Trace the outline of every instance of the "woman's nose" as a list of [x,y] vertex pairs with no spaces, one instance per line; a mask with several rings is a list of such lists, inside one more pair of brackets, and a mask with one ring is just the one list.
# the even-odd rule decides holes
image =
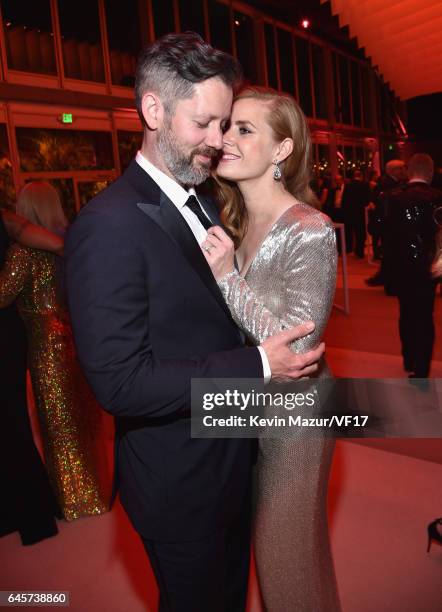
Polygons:
[[232,132],[232,130],[230,129],[226,131],[223,136],[223,144],[228,146],[232,146],[234,144],[234,140]]

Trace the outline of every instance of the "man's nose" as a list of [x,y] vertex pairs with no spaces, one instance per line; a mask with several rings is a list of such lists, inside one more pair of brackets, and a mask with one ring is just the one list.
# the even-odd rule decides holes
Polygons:
[[221,150],[223,146],[223,134],[222,130],[220,126],[212,126],[208,133],[205,141],[207,145],[218,150]]

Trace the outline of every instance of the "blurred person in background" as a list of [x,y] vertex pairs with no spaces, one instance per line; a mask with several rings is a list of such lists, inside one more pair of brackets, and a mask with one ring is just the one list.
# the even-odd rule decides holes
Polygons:
[[[60,512],[43,463],[35,445],[27,408],[26,381],[27,340],[24,325],[14,305],[0,310],[0,385],[1,393],[0,464],[0,484],[4,494],[0,510],[0,537],[18,530],[23,545],[31,545],[58,533],[55,517],[60,517]],[[0,212],[0,271],[3,266],[8,248],[13,240],[29,247],[40,248],[59,254],[63,248],[63,240],[44,229],[33,225],[27,220],[3,208]]]
[[371,194],[370,203],[368,206],[368,216],[367,231],[371,237],[373,253],[373,259],[379,261],[381,258],[381,242],[380,229],[378,226],[378,217],[376,213],[375,196],[377,189],[380,176],[376,170],[371,170],[368,177],[368,182]]
[[[384,285],[385,279],[384,271],[385,261],[385,251],[389,249],[385,242],[384,230],[385,208],[389,192],[403,184],[407,181],[407,172],[405,163],[401,160],[390,160],[385,167],[385,174],[380,177],[378,184],[373,193],[373,198],[374,208],[370,225],[372,229],[372,236],[374,235],[377,242],[380,241],[382,254],[381,265],[378,271],[371,277],[365,280],[367,286],[380,286]],[[386,286],[385,290],[387,294],[394,294],[390,287]]]
[[408,184],[390,191],[385,216],[385,238],[388,245],[388,255],[385,268],[385,282],[394,289],[399,301],[399,330],[401,342],[404,369],[411,373],[410,377],[425,378],[429,375],[435,335],[433,317],[436,281],[432,278],[431,269],[436,250],[436,237],[438,228],[434,220],[434,210],[442,205],[442,192],[431,187],[434,166],[430,155],[420,153],[412,156],[408,163]]
[[322,171],[311,181],[310,186],[312,190],[315,194],[319,203],[319,206],[321,210],[323,209],[327,200],[328,195],[328,191],[331,185],[329,176],[326,172]]
[[347,251],[354,253],[357,258],[363,259],[364,255],[366,236],[365,209],[370,203],[372,197],[369,185],[364,179],[362,172],[358,169],[353,172],[353,176],[345,188],[342,201],[342,205],[344,217],[344,221],[348,230],[346,234],[346,239],[348,240]]
[[[343,206],[346,185],[344,176],[340,173],[337,173],[334,179],[334,186],[329,187],[326,194],[323,198],[324,201],[323,212],[331,218],[334,223],[340,223],[344,224],[346,247],[346,252],[349,252],[351,243],[351,239],[349,233],[349,227],[346,223],[346,218]],[[337,247],[340,255],[342,251],[341,238],[341,231],[337,231]]]
[[[15,302],[26,327],[29,347],[28,361],[42,437],[46,467],[61,510],[67,521],[88,515],[101,514],[108,509],[105,490],[102,482],[105,478],[100,452],[104,454],[104,449],[99,449],[100,410],[82,374],[75,352],[68,315],[57,285],[57,271],[56,258],[53,254],[14,244],[8,249],[4,266],[0,274],[0,307],[7,307]],[[30,182],[21,190],[17,203],[17,212],[28,220],[57,234],[63,234],[68,225],[56,189],[46,182]]]

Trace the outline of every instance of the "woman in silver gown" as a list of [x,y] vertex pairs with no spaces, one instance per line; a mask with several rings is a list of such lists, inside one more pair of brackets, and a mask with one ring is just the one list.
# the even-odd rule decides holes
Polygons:
[[[305,118],[294,100],[270,91],[248,88],[235,99],[230,126],[224,137],[223,155],[217,171],[224,222],[234,240],[219,227],[210,228],[202,248],[234,319],[256,345],[284,328],[310,320],[315,322],[315,332],[293,343],[292,350],[302,352],[314,348],[320,341],[330,314],[335,287],[337,257],[334,230],[329,219],[313,207],[315,199],[309,187],[310,139]],[[254,521],[254,545],[258,577],[265,609],[269,612],[332,612],[340,609],[327,525],[327,487],[335,441],[324,436],[306,437],[301,433],[298,438],[260,438],[256,471],[256,511]],[[320,365],[317,376],[330,376],[324,360]],[[234,269],[234,245],[239,271]]]

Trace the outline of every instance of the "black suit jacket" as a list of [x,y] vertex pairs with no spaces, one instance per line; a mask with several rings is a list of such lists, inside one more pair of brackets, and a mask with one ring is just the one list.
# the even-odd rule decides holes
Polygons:
[[357,221],[365,219],[365,208],[369,203],[371,199],[371,192],[368,183],[361,181],[353,180],[346,184],[342,198],[342,208],[347,219]]
[[[336,192],[338,191],[338,187],[329,187],[326,200],[324,206],[323,212],[329,216],[333,221],[338,222],[342,222],[342,201],[340,208],[336,208],[335,203]],[[345,194],[345,187],[344,192]]]
[[[166,541],[198,539],[226,525],[238,514],[249,484],[251,446],[248,440],[190,439],[190,378],[219,377],[241,377],[262,378],[262,362],[257,348],[243,348],[239,333],[226,307],[211,272],[191,231],[175,206],[137,163],[133,161],[123,176],[95,198],[81,211],[68,234],[66,246],[68,296],[74,334],[81,363],[99,402],[116,417],[116,467],[121,499],[136,529],[143,537]],[[217,222],[216,208],[206,203],[208,213]]]
[[385,207],[389,192],[402,186],[403,184],[395,179],[388,175],[382,175],[379,179],[377,184],[373,191],[372,198],[375,204],[376,209],[375,211],[379,221],[381,224],[383,222],[385,214]]
[[431,276],[431,265],[435,255],[438,228],[433,217],[434,210],[442,204],[442,192],[430,186],[424,182],[412,182],[389,192],[386,210],[385,225],[385,273],[391,285],[400,288],[404,287],[414,291],[418,285],[434,282]]

